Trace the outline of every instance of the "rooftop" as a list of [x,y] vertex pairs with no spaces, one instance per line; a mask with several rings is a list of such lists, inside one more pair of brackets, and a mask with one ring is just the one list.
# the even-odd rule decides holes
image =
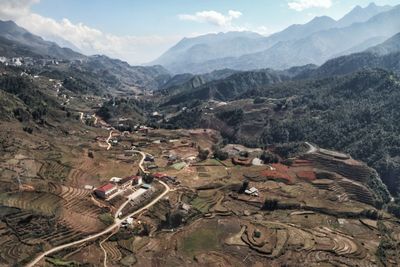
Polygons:
[[110,184],[112,183],[107,183],[109,184],[106,184],[96,189],[96,190],[105,192],[110,190],[116,187],[114,186],[116,185]]

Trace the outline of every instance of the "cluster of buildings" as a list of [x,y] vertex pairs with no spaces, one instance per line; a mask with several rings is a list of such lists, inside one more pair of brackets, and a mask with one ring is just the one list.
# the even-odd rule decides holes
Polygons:
[[142,177],[140,176],[128,176],[130,177],[122,178],[112,178],[110,182],[102,186],[95,189],[94,192],[96,196],[102,199],[107,199],[124,191],[132,186],[135,186],[142,185]]
[[0,59],[0,63],[4,64],[6,66],[17,66],[15,67],[24,66],[28,66],[39,65],[43,66],[50,65],[58,65],[59,61],[52,59],[41,59],[29,57],[12,57],[8,58],[8,57],[1,56]]

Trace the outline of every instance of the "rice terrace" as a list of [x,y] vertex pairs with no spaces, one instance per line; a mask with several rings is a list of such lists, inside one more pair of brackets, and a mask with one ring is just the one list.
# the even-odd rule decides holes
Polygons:
[[124,1],[0,0],[0,266],[53,267],[131,266],[272,267],[400,267],[400,40],[400,3],[396,0],[378,0],[374,3],[358,0],[201,1],[185,0]]

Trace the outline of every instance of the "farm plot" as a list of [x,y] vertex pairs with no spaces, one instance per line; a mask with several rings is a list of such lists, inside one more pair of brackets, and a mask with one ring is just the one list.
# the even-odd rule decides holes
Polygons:
[[71,167],[61,163],[59,161],[52,160],[50,161],[46,161],[41,167],[38,174],[39,176],[44,178],[47,180],[57,181],[61,181],[66,180],[71,169]]

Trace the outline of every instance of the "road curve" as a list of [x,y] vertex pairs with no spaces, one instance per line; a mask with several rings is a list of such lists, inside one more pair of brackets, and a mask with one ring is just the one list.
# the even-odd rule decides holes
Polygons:
[[305,144],[309,146],[309,150],[305,153],[307,154],[311,154],[317,152],[318,148],[310,143],[309,142],[305,142]]
[[[162,184],[165,188],[164,192],[145,206],[126,216],[121,219],[116,218],[114,223],[108,227],[104,230],[98,233],[79,240],[62,245],[53,248],[49,250],[44,252],[39,255],[29,263],[25,266],[30,267],[35,266],[40,260],[49,255],[53,253],[73,246],[78,245],[97,238],[112,231],[116,228],[120,226],[122,222],[128,218],[137,214],[149,208],[155,204],[167,194],[168,194],[171,189],[167,184],[160,180],[158,182]],[[143,167],[142,165],[144,161],[145,157],[145,153],[138,151],[133,151],[142,154],[142,159],[140,162],[139,166],[143,171]]]
[[112,138],[112,134],[113,132],[114,131],[110,130],[108,138],[107,137],[106,142],[108,145],[107,150],[110,150],[112,145],[111,146],[110,139]]
[[[140,154],[142,157],[140,162],[139,163],[139,167],[145,174],[145,171],[143,165],[146,156],[143,152],[135,150],[132,150],[132,152]],[[119,207],[114,216],[114,218],[118,218],[119,214],[127,204],[131,201],[130,196],[127,201],[126,201]]]

